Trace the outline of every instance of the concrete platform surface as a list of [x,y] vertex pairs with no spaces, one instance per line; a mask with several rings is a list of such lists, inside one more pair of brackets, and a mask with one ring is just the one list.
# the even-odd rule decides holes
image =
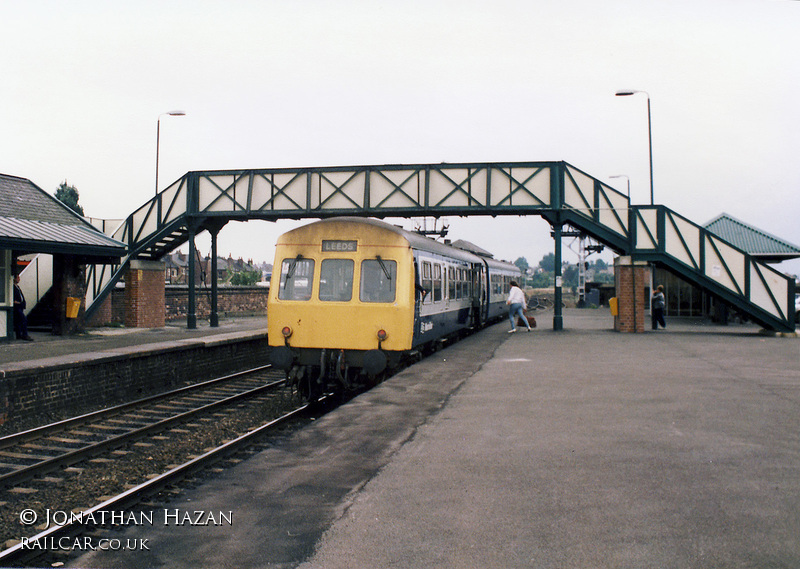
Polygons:
[[[494,326],[430,357],[295,434],[156,508],[156,523],[109,531],[109,537],[148,539],[148,551],[93,552],[68,564],[75,567],[128,567],[475,568],[681,568],[800,567],[800,340],[764,337],[752,326],[719,327],[691,321],[668,321],[668,330],[636,335],[613,333],[608,310],[565,311],[565,331],[554,333],[543,314],[537,332],[507,334],[507,322]],[[232,512],[232,525],[173,525],[157,518],[165,511]]]
[[171,323],[161,328],[90,328],[85,333],[67,336],[57,336],[48,332],[32,331],[33,342],[18,340],[0,344],[0,367],[10,364],[21,364],[50,358],[155,344],[240,332],[267,329],[267,316],[255,317],[235,317],[221,319],[218,327],[211,328],[206,321],[199,321],[196,329],[188,329],[185,320]]

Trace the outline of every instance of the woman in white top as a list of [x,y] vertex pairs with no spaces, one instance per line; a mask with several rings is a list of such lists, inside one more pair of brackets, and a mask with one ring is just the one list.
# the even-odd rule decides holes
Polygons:
[[506,304],[509,305],[509,316],[512,328],[508,333],[512,333],[516,332],[516,319],[518,315],[525,324],[529,333],[531,328],[526,317],[524,316],[523,308],[526,304],[526,298],[524,293],[519,286],[517,282],[512,280],[510,283],[511,286]]

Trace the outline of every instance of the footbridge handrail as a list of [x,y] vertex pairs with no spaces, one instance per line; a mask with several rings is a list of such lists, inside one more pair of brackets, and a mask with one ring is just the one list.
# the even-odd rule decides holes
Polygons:
[[117,267],[95,267],[89,272],[91,280],[87,295],[87,313],[91,314],[109,293],[132,259],[159,259],[203,230],[216,231],[229,220],[322,218],[343,215],[386,217],[501,215],[542,215],[555,226],[573,225],[619,253],[658,263],[734,306],[768,328],[785,331],[794,330],[793,281],[664,206],[630,206],[629,197],[566,162],[509,162],[505,163],[458,163],[207,171],[189,172],[132,213],[109,235],[128,245],[128,254]]

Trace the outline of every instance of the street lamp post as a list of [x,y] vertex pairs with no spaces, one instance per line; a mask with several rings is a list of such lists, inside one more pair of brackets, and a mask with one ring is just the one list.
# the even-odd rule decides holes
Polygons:
[[647,99],[648,123],[649,156],[650,168],[650,189],[651,205],[655,204],[654,203],[653,175],[652,143],[651,114],[649,92],[638,90],[627,89],[623,90],[616,91],[616,96],[630,96],[639,93],[646,95]]
[[610,178],[625,178],[627,182],[627,193],[629,204],[630,202],[630,180],[629,176],[625,175],[611,175]]
[[160,114],[158,118],[157,125],[157,141],[156,160],[155,183],[155,194],[158,195],[158,184],[159,162],[160,133],[160,123],[161,117],[166,115],[173,116],[185,116],[185,112],[180,110],[176,110],[165,113]]

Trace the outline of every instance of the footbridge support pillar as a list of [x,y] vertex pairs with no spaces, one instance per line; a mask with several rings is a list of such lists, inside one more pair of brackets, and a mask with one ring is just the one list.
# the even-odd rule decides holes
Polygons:
[[646,290],[649,285],[651,268],[646,261],[635,261],[629,256],[616,257],[614,264],[616,297],[618,304],[618,309],[614,319],[614,329],[619,332],[638,333],[645,332],[645,318],[648,307]]
[[165,326],[165,263],[160,261],[132,260],[125,276],[124,323],[126,327],[137,328],[159,328]]
[[558,223],[553,223],[554,253],[554,304],[553,327],[554,332],[563,330],[563,319],[562,304],[563,300],[562,289],[562,224]]

